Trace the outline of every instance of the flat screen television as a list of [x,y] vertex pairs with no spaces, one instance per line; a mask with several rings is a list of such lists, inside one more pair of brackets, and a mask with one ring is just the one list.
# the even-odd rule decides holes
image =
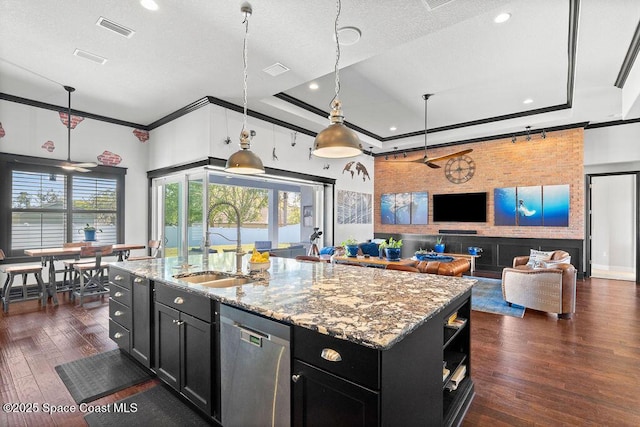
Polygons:
[[433,222],[486,222],[487,210],[487,192],[479,192],[477,193],[437,194],[433,194]]

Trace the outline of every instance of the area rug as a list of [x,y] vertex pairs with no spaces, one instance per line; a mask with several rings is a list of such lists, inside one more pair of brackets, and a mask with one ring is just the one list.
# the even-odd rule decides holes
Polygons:
[[525,310],[525,308],[514,304],[509,306],[507,302],[503,299],[500,279],[495,279],[476,277],[469,277],[477,280],[472,289],[472,310],[523,318]]
[[152,378],[152,374],[118,349],[113,350],[56,366],[55,369],[77,404],[89,402]]
[[94,412],[83,417],[90,427],[100,427],[145,426],[164,427],[175,426],[207,426],[211,425],[198,413],[178,397],[164,383],[111,404],[109,412]]

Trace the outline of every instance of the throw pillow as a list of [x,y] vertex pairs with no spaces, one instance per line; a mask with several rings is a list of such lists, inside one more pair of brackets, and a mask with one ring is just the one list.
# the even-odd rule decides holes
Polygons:
[[554,251],[542,251],[531,249],[530,251],[529,260],[527,266],[534,268],[544,268],[544,262],[550,261],[551,256]]
[[568,256],[567,257],[557,260],[542,261],[545,268],[554,268],[559,264],[570,264],[571,262],[571,258],[572,257]]
[[334,247],[324,247],[320,249],[319,254],[322,255],[333,255],[335,250]]

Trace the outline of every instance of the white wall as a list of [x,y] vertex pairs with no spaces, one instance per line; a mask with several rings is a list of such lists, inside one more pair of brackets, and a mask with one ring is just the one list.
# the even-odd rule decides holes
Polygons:
[[628,165],[636,170],[640,170],[640,123],[621,125],[590,129],[586,129],[584,133],[584,157],[585,173],[590,166],[593,171],[598,165],[607,165],[605,169],[608,171],[618,171],[619,167],[624,165]]
[[[151,132],[150,144],[151,148],[149,169],[153,170],[177,164],[183,164],[210,157],[225,159],[239,149],[239,135],[242,128],[242,114],[213,105],[209,105],[177,119]],[[313,143],[313,138],[299,133],[296,138],[296,145],[292,147],[292,131],[249,117],[248,128],[256,131],[251,148],[261,159],[266,167],[337,179],[335,190],[347,190],[373,194],[373,182],[370,178],[363,181],[362,175],[353,175],[343,170],[346,164],[352,160],[362,163],[373,178],[373,158],[364,154],[352,159],[321,159],[314,156],[309,159],[309,149]],[[350,236],[363,241],[373,237],[373,224],[354,224],[344,225],[336,224],[334,229],[335,233],[335,242],[340,242]],[[232,140],[230,144],[223,143],[227,136]],[[273,158],[274,146],[277,160]],[[323,169],[327,164],[329,169]]]
[[[123,159],[118,166],[127,168],[125,179],[125,240],[129,243],[147,243],[147,157],[149,150],[148,142],[142,144],[133,133],[134,128],[117,125],[86,118],[71,131],[71,161],[97,161],[97,156],[106,151],[118,154]],[[63,160],[67,159],[67,129],[60,119],[58,112],[6,101],[0,101],[0,120],[6,135],[0,139],[0,152]],[[48,139],[55,143],[55,150],[51,153],[41,147]]]

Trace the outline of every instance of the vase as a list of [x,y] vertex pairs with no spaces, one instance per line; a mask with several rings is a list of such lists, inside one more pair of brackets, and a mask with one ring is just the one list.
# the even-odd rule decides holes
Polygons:
[[345,245],[346,255],[349,257],[356,257],[358,252],[358,245]]
[[445,247],[445,245],[441,243],[437,243],[439,244],[435,244],[434,249],[436,253],[444,253]]
[[400,255],[401,249],[399,248],[385,248],[386,252],[387,260],[391,261],[395,261],[400,259]]

